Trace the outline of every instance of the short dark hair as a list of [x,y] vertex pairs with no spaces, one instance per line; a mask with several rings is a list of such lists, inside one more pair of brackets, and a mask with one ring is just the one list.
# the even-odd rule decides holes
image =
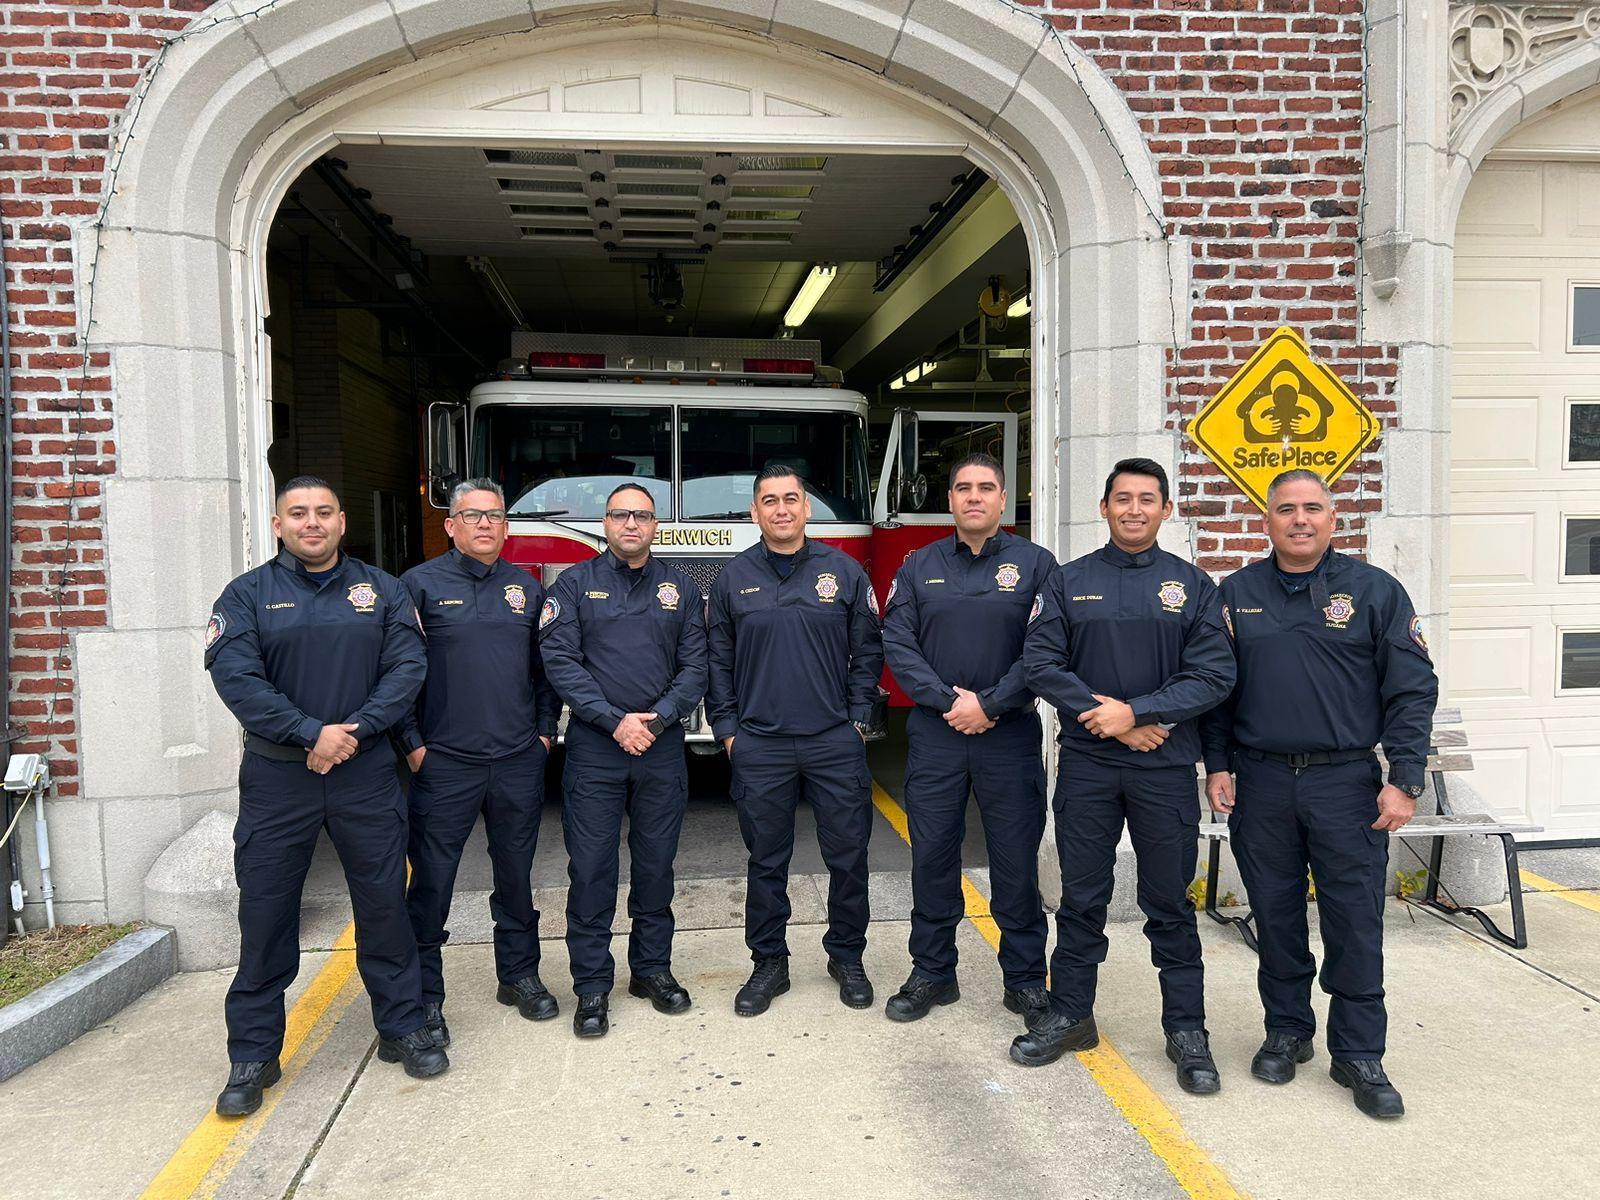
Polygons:
[[336,505],[342,510],[342,502],[335,488],[323,478],[308,473],[292,477],[278,486],[275,495],[275,505],[281,502],[286,494],[295,490],[320,488],[329,491],[334,497]]
[[752,496],[759,495],[761,484],[767,480],[791,477],[795,478],[801,485],[801,491],[805,490],[805,480],[799,469],[794,465],[780,461],[773,461],[766,464],[757,472],[753,482]]
[[1102,499],[1103,503],[1109,500],[1116,478],[1123,474],[1146,476],[1154,478],[1158,481],[1163,504],[1170,501],[1169,479],[1165,470],[1156,460],[1142,457],[1125,458],[1117,462],[1106,479]]
[[606,498],[605,505],[609,509],[612,500],[620,493],[630,490],[638,491],[646,495],[651,500],[652,510],[655,506],[654,496],[647,487],[640,483],[630,482],[625,482],[613,488]]
[[968,467],[978,467],[992,471],[1002,489],[1006,486],[1005,473],[1002,464],[994,456],[982,451],[970,453],[953,464],[949,476],[952,487],[960,471]]

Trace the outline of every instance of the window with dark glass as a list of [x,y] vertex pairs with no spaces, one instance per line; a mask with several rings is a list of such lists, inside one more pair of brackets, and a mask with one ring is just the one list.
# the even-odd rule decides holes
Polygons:
[[685,408],[680,411],[680,447],[683,476],[682,516],[686,519],[736,518],[749,513],[755,476],[764,467],[777,462],[793,468],[807,486],[814,521],[867,521],[870,511],[862,418],[853,413],[832,411],[737,410]]
[[1572,344],[1573,348],[1586,347],[1600,348],[1600,284],[1587,285],[1575,285],[1572,290],[1573,303],[1572,322]]
[[1577,402],[1569,405],[1567,461],[1573,463],[1600,462],[1600,402]]
[[1564,574],[1569,577],[1576,576],[1600,576],[1600,517],[1574,517],[1567,518],[1564,524]]
[[1600,631],[1565,631],[1561,633],[1560,656],[1560,686],[1563,690],[1586,689],[1600,689]]
[[511,516],[558,512],[566,520],[598,520],[603,517],[607,495],[619,484],[634,483],[647,488],[662,519],[672,516],[671,406],[631,406],[625,407],[486,405],[476,411],[473,436],[473,473],[497,479],[505,489]]

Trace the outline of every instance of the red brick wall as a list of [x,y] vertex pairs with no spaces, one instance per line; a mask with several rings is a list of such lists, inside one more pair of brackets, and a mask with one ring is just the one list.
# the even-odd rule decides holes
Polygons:
[[[1190,344],[1174,352],[1169,380],[1169,425],[1177,427],[1246,360],[1252,347],[1280,323],[1296,326],[1381,418],[1394,418],[1395,348],[1360,343],[1357,248],[1361,192],[1362,20],[1358,0],[1047,0],[1042,10],[1117,81],[1144,129],[1161,175],[1166,228],[1193,239],[1194,318]],[[210,0],[0,0],[0,214],[6,238],[5,279],[11,314],[15,406],[11,434],[16,457],[11,719],[29,727],[21,748],[50,750],[63,795],[78,792],[71,631],[107,621],[100,484],[115,468],[108,357],[83,354],[78,340],[72,228],[92,223],[104,190],[107,150],[142,71],[163,43]],[[1219,472],[1188,446],[1177,479],[1183,513],[1194,519],[1196,552],[1207,569],[1230,570],[1265,549],[1258,516]],[[1342,482],[1349,548],[1365,545],[1365,514],[1379,508],[1380,472],[1371,453]]]
[[108,354],[92,353],[86,363],[76,331],[78,270],[73,247],[74,229],[92,223],[101,199],[114,128],[144,69],[170,32],[181,28],[210,0],[56,0],[48,3],[7,0],[0,4],[0,211],[5,237],[4,279],[10,310],[13,401],[14,506],[10,720],[27,731],[16,750],[49,752],[61,796],[79,793],[72,632],[103,625],[107,620],[101,487],[116,465]]
[[[1240,368],[1263,339],[1280,325],[1293,326],[1385,425],[1394,422],[1398,348],[1360,342],[1359,218],[1362,195],[1364,72],[1362,3],[1358,0],[1044,0],[1036,6],[1122,89],[1145,134],[1160,177],[1167,233],[1192,238],[1190,343],[1169,356],[1168,428],[1185,428],[1200,406]],[[1180,515],[1193,518],[1196,561],[1213,573],[1235,570],[1267,549],[1259,512],[1186,437],[1177,482]],[[1367,515],[1381,508],[1380,438],[1335,486],[1344,530],[1334,543],[1342,549],[1365,551]]]

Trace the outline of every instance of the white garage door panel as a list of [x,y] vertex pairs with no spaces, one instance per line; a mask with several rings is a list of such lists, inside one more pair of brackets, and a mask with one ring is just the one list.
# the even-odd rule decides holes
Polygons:
[[1585,161],[1488,160],[1473,179],[1458,228],[1455,292],[1456,317],[1452,415],[1449,699],[1461,706],[1475,765],[1473,784],[1497,812],[1545,826],[1545,838],[1600,838],[1600,693],[1559,691],[1560,629],[1600,628],[1600,581],[1563,578],[1562,517],[1600,514],[1600,471],[1567,464],[1567,412],[1571,400],[1600,397],[1600,353],[1568,350],[1573,281],[1600,280],[1600,99],[1598,95],[1562,126],[1594,146],[1595,158]]
[[1600,166],[1575,165],[1573,169],[1574,180],[1571,231],[1574,236],[1594,238],[1600,238]]
[[1484,515],[1456,513],[1451,516],[1451,583],[1478,586],[1507,585],[1531,585],[1534,581],[1534,555],[1535,523],[1533,513]]
[[1491,735],[1483,739],[1475,738],[1471,786],[1483,799],[1492,815],[1505,820],[1544,824],[1536,814],[1538,807],[1529,805],[1530,779],[1535,756],[1544,757],[1542,749],[1528,743],[1538,734],[1535,729],[1521,736]]
[[1580,742],[1576,744],[1553,744],[1551,750],[1555,789],[1555,810],[1560,821],[1567,826],[1600,824],[1600,762],[1600,746]]
[[1455,352],[1458,356],[1479,353],[1537,353],[1540,349],[1542,321],[1542,288],[1540,279],[1487,280],[1462,280],[1458,279],[1455,291]]
[[1537,395],[1509,397],[1457,397],[1454,404],[1452,426],[1452,470],[1536,470],[1539,441],[1539,418],[1541,407]]
[[1463,204],[1457,227],[1459,237],[1539,237],[1543,231],[1543,175],[1539,165],[1497,164],[1489,163],[1481,168]]
[[1531,695],[1530,685],[1533,650],[1533,631],[1529,627],[1511,628],[1451,629],[1450,643],[1452,696],[1460,699],[1475,698],[1528,699]]

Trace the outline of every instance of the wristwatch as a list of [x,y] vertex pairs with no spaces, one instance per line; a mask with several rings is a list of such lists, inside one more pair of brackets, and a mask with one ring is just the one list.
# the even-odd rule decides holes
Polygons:
[[1397,785],[1401,791],[1414,800],[1418,799],[1426,789],[1426,783],[1419,783],[1414,785]]

